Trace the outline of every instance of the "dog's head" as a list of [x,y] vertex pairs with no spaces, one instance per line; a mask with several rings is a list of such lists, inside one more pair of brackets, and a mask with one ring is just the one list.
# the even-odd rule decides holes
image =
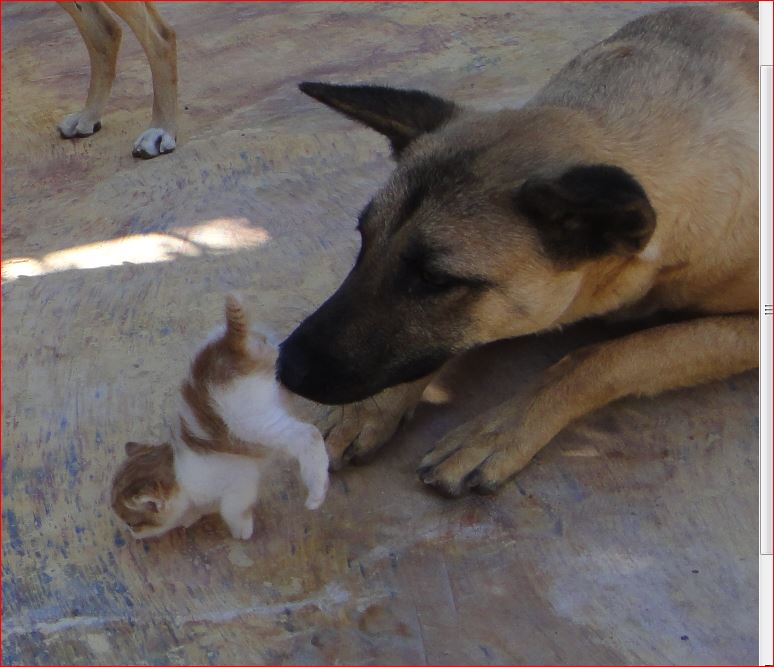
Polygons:
[[540,331],[557,324],[579,292],[587,266],[607,260],[625,261],[643,249],[655,227],[655,215],[643,189],[628,172],[598,160],[592,127],[570,121],[571,113],[559,110],[529,110],[483,113],[465,110],[452,103],[426,93],[369,86],[301,84],[302,91],[388,137],[398,165],[387,182],[360,214],[357,226],[363,242],[356,263],[339,289],[282,343],[277,369],[280,381],[299,395],[324,403],[343,403],[362,399],[390,386],[416,379],[436,370],[452,355],[490,341]]

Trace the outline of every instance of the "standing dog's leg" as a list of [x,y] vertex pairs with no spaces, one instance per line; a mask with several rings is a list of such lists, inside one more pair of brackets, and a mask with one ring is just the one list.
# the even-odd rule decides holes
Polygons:
[[718,379],[757,367],[758,363],[758,318],[753,315],[730,315],[704,318],[656,327],[614,340],[582,349],[569,355],[549,370],[544,381],[532,397],[525,412],[518,415],[516,401],[500,406],[474,422],[455,431],[423,459],[419,472],[423,481],[450,495],[458,495],[468,488],[489,493],[526,465],[534,455],[571,421],[614,400],[630,395],[654,395],[664,391]]
[[115,66],[121,40],[121,30],[119,24],[102,2],[59,2],[60,6],[73,18],[83,38],[89,54],[91,71],[89,87],[86,104],[83,110],[66,116],[58,125],[58,129],[64,138],[89,136],[101,128],[101,116],[108,99],[115,74]]
[[145,158],[151,158],[174,150],[177,131],[177,86],[176,37],[174,31],[166,25],[151,3],[143,2],[110,2],[110,8],[125,21],[136,35],[146,54],[151,68],[154,95],[151,127],[139,136],[133,145],[133,156]]

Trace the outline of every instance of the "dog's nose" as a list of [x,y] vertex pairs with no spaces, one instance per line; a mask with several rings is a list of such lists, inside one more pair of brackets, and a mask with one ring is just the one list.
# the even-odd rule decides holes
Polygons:
[[291,338],[281,344],[278,358],[276,366],[276,376],[280,383],[295,393],[302,391],[303,385],[309,374],[309,356],[305,349]]

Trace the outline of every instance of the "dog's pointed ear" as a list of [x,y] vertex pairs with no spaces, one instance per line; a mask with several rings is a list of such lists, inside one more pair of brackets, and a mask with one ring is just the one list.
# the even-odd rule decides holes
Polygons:
[[552,179],[535,178],[527,180],[512,196],[517,210],[533,224],[546,251],[550,256],[561,261],[576,261],[596,258],[609,254],[635,254],[643,250],[655,230],[656,215],[642,186],[627,172],[619,167],[604,165],[573,167],[559,177]]
[[434,131],[451,119],[460,110],[455,104],[425,92],[414,90],[402,90],[379,86],[357,85],[340,85],[321,83],[305,82],[298,85],[301,91],[346,116],[371,128],[390,139],[394,157],[398,157],[403,150],[420,135]]

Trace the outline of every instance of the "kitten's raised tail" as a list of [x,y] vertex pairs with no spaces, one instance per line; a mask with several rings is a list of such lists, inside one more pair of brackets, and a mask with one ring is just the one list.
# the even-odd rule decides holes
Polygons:
[[226,331],[224,339],[229,348],[235,352],[244,352],[249,333],[249,328],[246,315],[240,302],[235,295],[229,294],[226,298],[226,306],[225,310],[226,322]]

